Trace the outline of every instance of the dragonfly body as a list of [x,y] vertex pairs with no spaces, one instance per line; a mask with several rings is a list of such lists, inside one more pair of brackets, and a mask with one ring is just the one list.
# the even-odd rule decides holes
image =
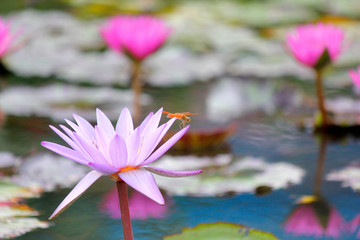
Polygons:
[[174,118],[174,117],[182,121],[179,126],[181,127],[179,128],[183,128],[187,125],[186,124],[191,122],[191,118],[186,115],[195,115],[199,113],[181,112],[183,113],[172,113],[164,111],[162,112],[165,114],[167,114],[167,117],[170,118]]

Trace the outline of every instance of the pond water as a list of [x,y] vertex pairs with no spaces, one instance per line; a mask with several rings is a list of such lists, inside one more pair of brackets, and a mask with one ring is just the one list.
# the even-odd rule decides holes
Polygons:
[[[359,190],[360,186],[360,149],[357,128],[344,128],[330,135],[314,134],[311,124],[316,106],[312,73],[289,58],[283,48],[284,29],[291,28],[296,24],[322,18],[327,14],[338,14],[348,19],[332,20],[344,24],[353,41],[349,51],[336,66],[326,72],[326,96],[330,99],[341,97],[357,100],[359,95],[353,91],[347,72],[348,68],[358,66],[360,48],[356,41],[360,38],[355,30],[360,24],[349,17],[357,16],[353,9],[345,8],[339,0],[322,12],[323,0],[316,4],[309,1],[273,1],[266,4],[277,17],[263,15],[266,9],[255,1],[230,1],[212,6],[201,1],[186,1],[182,4],[174,1],[164,6],[155,4],[157,10],[178,29],[170,43],[145,66],[145,86],[142,100],[143,114],[163,108],[168,111],[197,112],[192,118],[190,134],[183,145],[179,145],[158,161],[158,166],[167,165],[181,169],[204,168],[202,176],[177,179],[178,185],[157,178],[168,203],[161,207],[133,191],[129,191],[135,239],[156,240],[202,223],[229,222],[272,233],[280,239],[356,239],[360,224]],[[63,143],[47,126],[61,124],[75,112],[93,122],[96,107],[102,108],[114,123],[123,106],[131,106],[129,91],[129,67],[123,58],[106,51],[96,33],[102,17],[114,13],[107,8],[84,5],[71,1],[23,1],[18,5],[10,0],[3,0],[5,4],[0,10],[17,27],[32,21],[24,30],[30,40],[25,47],[6,59],[3,63],[13,72],[1,77],[3,84],[0,101],[7,118],[0,131],[0,152],[12,153],[20,158],[11,167],[10,173],[1,168],[4,160],[0,158],[0,182],[9,181],[19,185],[40,187],[45,191],[36,198],[27,198],[20,201],[39,212],[38,219],[45,221],[69,192],[71,188],[86,171],[61,158],[41,164],[42,157],[50,152],[40,146],[42,140]],[[113,181],[103,178],[97,182],[67,210],[52,221],[47,228],[36,229],[15,238],[20,240],[31,239],[122,239],[122,229]],[[243,7],[255,14],[238,16],[231,10],[232,6]],[[204,150],[205,140],[196,140],[197,136],[212,139],[211,147]],[[199,18],[196,13],[205,6],[209,13]],[[130,11],[133,6],[126,1],[128,9],[117,6],[118,11]],[[44,11],[40,12],[24,8],[25,4]],[[279,14],[284,7],[291,13]],[[207,35],[210,25],[215,33]],[[194,21],[193,28],[185,24]],[[178,131],[178,124],[174,124],[173,130]],[[0,211],[0,230],[3,217]],[[161,63],[169,63],[169,70]],[[63,12],[50,12],[55,9]],[[57,160],[65,163],[60,166]]]
[[[316,178],[319,165],[319,156],[321,141],[311,133],[301,131],[291,122],[281,117],[267,117],[262,114],[258,115],[238,120],[238,130],[227,140],[230,145],[231,153],[237,156],[250,156],[264,158],[268,163],[285,162],[293,164],[304,169],[306,173],[301,183],[284,189],[275,190],[268,194],[259,196],[252,193],[230,194],[220,197],[201,197],[169,196],[167,200],[168,204],[159,217],[153,216],[147,219],[137,219],[133,220],[134,235],[136,239],[152,240],[159,239],[169,234],[181,232],[183,228],[196,226],[201,223],[223,221],[241,224],[272,233],[281,239],[331,239],[335,237],[317,236],[306,236],[307,232],[296,235],[285,231],[284,227],[292,211],[297,207],[296,201],[306,195],[312,195],[319,188],[322,196],[331,207],[337,210],[344,222],[349,222],[360,213],[358,202],[359,195],[349,187],[343,188],[341,182],[325,180],[329,173],[342,169],[359,160],[360,149],[358,140],[348,136],[339,141],[328,141],[326,145],[322,171],[320,175],[321,182],[316,183]],[[94,185],[70,208],[54,220],[48,229],[35,230],[16,239],[107,239],[122,238],[121,220],[117,218],[113,219],[105,212],[101,210],[101,204],[106,194],[113,189],[114,185],[109,179],[103,179]],[[33,139],[54,139],[54,134],[45,132],[47,121],[28,119],[21,119],[24,123],[14,126],[10,123],[5,125],[1,139],[2,146],[12,146],[13,152],[24,153],[34,147],[43,152]],[[29,199],[27,204],[41,213],[39,218],[45,220],[52,212],[69,191],[69,189],[42,194],[41,198]],[[195,89],[203,89],[207,84],[178,89],[170,89],[169,92],[177,92],[179,96]],[[163,93],[159,97],[165,104],[176,102],[177,95]],[[347,229],[338,234],[338,239],[355,239],[356,233],[351,234]],[[151,93],[155,98],[162,90],[148,88],[147,92]],[[4,132],[12,132],[22,140],[19,142],[15,136],[9,140]],[[195,128],[204,124],[193,118]],[[23,128],[20,133],[15,128]],[[191,105],[191,100],[185,103]]]

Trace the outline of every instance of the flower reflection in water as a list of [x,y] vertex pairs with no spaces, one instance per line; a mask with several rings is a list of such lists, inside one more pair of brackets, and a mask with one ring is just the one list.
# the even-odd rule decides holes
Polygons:
[[359,214],[355,216],[354,219],[349,222],[349,230],[353,233],[357,231],[358,230],[356,237],[359,238],[360,238],[360,229],[358,228],[360,224],[360,214]]
[[[136,191],[132,191],[132,192],[129,198],[129,207],[131,219],[139,219],[144,220],[150,218],[165,218],[168,208],[171,203],[170,199],[166,199],[168,205],[162,205],[158,204],[144,195]],[[99,210],[103,213],[109,214],[113,219],[120,219],[121,217],[119,202],[118,197],[118,193],[116,188],[112,188],[109,192],[105,194],[102,200],[99,205]]]
[[293,233],[295,235],[313,236],[316,237],[326,236],[336,238],[340,237],[342,233],[346,231],[346,222],[337,210],[333,207],[327,205],[324,201],[319,200],[309,204],[301,204],[297,206],[285,223],[284,230],[289,233]]
[[326,135],[323,131],[320,137],[320,145],[318,154],[317,165],[314,187],[314,195],[301,197],[297,204],[284,224],[284,231],[299,236],[301,235],[306,236],[320,237],[325,236],[334,238],[338,238],[349,229],[345,220],[336,209],[327,202],[321,195],[321,191],[322,175],[325,162],[326,149],[328,140]]

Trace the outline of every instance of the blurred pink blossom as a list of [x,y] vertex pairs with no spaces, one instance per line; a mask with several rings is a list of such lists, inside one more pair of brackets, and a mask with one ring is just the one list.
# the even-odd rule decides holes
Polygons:
[[1,58],[10,53],[14,51],[19,47],[15,46],[14,47],[14,42],[17,38],[19,34],[19,32],[14,34],[12,33],[11,32],[10,25],[1,18],[0,19],[0,58]]
[[[144,195],[136,191],[133,191],[129,199],[129,205],[130,215],[132,219],[141,219],[143,220],[149,218],[164,218],[167,211],[168,205],[162,205],[158,204],[150,199]],[[100,204],[100,211],[104,213],[109,214],[112,218],[117,219],[121,218],[120,208],[119,203],[117,188],[113,188],[106,194]]]
[[326,223],[326,228],[321,223],[319,217],[316,212],[314,207],[311,205],[299,205],[293,212],[285,223],[284,230],[289,233],[293,233],[293,234],[298,236],[302,235],[307,236],[313,236],[317,237],[326,236],[336,238],[340,237],[341,233],[346,230],[346,226],[345,221],[335,208],[330,208],[330,213]]
[[358,90],[360,90],[360,67],[358,67],[357,71],[353,70],[349,70],[349,74],[352,80],[354,85],[355,85]]
[[344,36],[344,32],[340,28],[330,24],[319,23],[317,24],[311,24],[301,25],[296,28],[294,33],[287,33],[287,46],[296,59],[303,64],[311,67],[315,67],[318,63],[321,57],[325,50],[327,50],[330,58],[329,61],[334,62],[343,50],[342,45]]
[[138,61],[142,60],[160,48],[171,33],[171,29],[166,26],[165,22],[158,18],[144,15],[138,16],[119,15],[111,18],[101,27],[100,32],[104,40],[110,48],[117,52],[123,52],[130,56],[129,57]]

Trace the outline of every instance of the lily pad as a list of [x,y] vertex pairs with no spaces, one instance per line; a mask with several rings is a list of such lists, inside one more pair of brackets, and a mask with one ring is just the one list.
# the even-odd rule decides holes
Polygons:
[[20,186],[7,182],[0,181],[0,202],[3,202],[16,201],[20,199],[27,198],[38,197],[40,194],[40,189],[32,189]]
[[247,81],[242,79],[224,78],[217,82],[213,85],[206,100],[207,118],[214,122],[219,122],[221,123],[230,121],[237,118],[248,114],[261,112],[267,114],[274,114],[279,107],[284,107],[284,102],[286,106],[292,106],[290,107],[300,106],[302,102],[299,93],[290,89],[290,94],[282,94],[286,93],[284,88],[278,89],[273,82],[256,81],[252,80]]
[[110,16],[116,14],[120,12],[132,13],[136,13],[140,14],[144,12],[156,12],[164,9],[165,8],[173,5],[172,1],[169,2],[165,1],[149,1],[151,2],[143,1],[139,1],[125,0],[120,2],[116,0],[101,0],[103,1],[95,0],[62,0],[69,4],[73,9],[74,7],[74,12],[82,17],[89,17]]
[[82,165],[77,164],[72,161],[56,155],[48,154],[37,154],[27,158],[23,160],[23,163],[19,166],[17,174],[10,177],[10,180],[14,183],[25,187],[38,188],[44,191],[52,191],[58,188],[64,188],[71,187],[75,184],[88,172],[88,168]]
[[[67,13],[59,11],[47,11],[25,10],[13,14],[7,17],[14,28],[22,29],[21,37],[26,40],[26,44],[20,50],[9,56],[6,63],[14,71],[23,76],[42,76],[47,77],[52,75],[60,68],[67,66],[70,61],[74,60],[74,53],[78,52],[82,49],[98,48],[103,45],[98,32],[98,28],[99,22],[87,21],[89,22],[81,21]],[[62,49],[61,54],[58,54],[60,49]]]
[[252,56],[244,58],[239,59],[229,65],[229,71],[232,75],[237,76],[250,76],[262,78],[278,78],[282,77],[293,76],[304,80],[313,78],[313,74],[312,70],[301,65],[289,56],[285,54],[284,49],[281,55],[277,55],[265,58],[261,56],[257,57]]
[[35,218],[9,218],[5,219],[0,219],[0,238],[12,238],[17,237],[33,230],[39,228],[47,228],[51,225],[47,222],[41,221]]
[[[236,21],[245,24],[256,27],[263,27],[273,25],[287,24],[294,23],[299,23],[313,20],[317,16],[311,9],[307,9],[299,5],[294,7],[294,4],[288,4],[281,1],[271,1],[265,2],[253,1],[249,1],[242,4],[238,4],[237,9],[228,4],[222,7],[222,16],[232,22]],[[220,10],[221,4],[217,4],[220,6],[218,7]]]
[[50,226],[49,222],[40,221],[32,216],[39,216],[38,211],[29,207],[28,205],[24,204],[17,203],[23,199],[21,198],[28,198],[38,196],[35,191],[14,185],[2,182],[0,182],[0,238],[13,238],[21,235],[33,230],[37,228],[46,228]]
[[222,222],[218,222],[215,223],[200,224],[193,228],[185,228],[182,233],[178,234],[171,235],[164,238],[164,240],[194,240],[192,239],[201,240],[224,240],[222,239],[231,240],[239,240],[243,239],[250,240],[277,240],[277,238],[271,233],[264,232],[241,225],[237,224]]
[[0,152],[0,169],[5,169],[9,168],[14,167],[19,164],[19,158],[18,158],[11,153],[9,152]]
[[327,180],[332,181],[338,181],[342,182],[342,186],[345,187],[349,187],[356,191],[360,191],[360,167],[359,163],[356,163],[356,164],[348,166],[342,169],[333,171],[329,173],[326,177]]
[[[131,62],[123,55],[109,51],[99,51],[105,47],[98,31],[103,21],[90,21],[86,22],[79,20],[67,13],[58,11],[41,12],[33,10],[26,10],[9,16],[14,27],[24,28],[23,37],[28,40],[22,48],[7,57],[5,62],[6,66],[18,75],[29,77],[33,76],[48,77],[54,76],[69,82],[84,83],[90,83],[94,85],[117,85],[128,86],[131,74]],[[184,48],[167,45],[149,60],[144,62],[143,72],[151,74],[143,78],[147,83],[158,86],[183,85],[195,80],[205,81],[223,74],[225,70],[221,57],[213,54],[196,55]]]
[[220,196],[232,193],[256,192],[256,189],[260,186],[267,186],[273,189],[278,189],[285,188],[292,184],[300,184],[305,173],[304,170],[292,164],[283,162],[273,163],[266,163],[263,159],[251,157],[237,158],[227,154],[221,154],[214,157],[177,156],[166,156],[152,165],[163,168],[171,168],[177,170],[204,169],[202,174],[181,179],[175,179],[156,176],[155,177],[159,187],[165,190],[171,195],[215,196]]
[[[36,88],[27,86],[19,86],[6,89],[0,96],[0,103],[4,111],[9,115],[24,116],[29,116],[34,115],[44,117],[49,117],[55,120],[63,121],[64,118],[72,118],[72,114],[76,113],[91,121],[96,119],[93,110],[96,107],[101,107],[110,119],[118,119],[118,108],[129,107],[131,110],[133,94],[131,90],[118,90],[105,87],[93,88],[68,85],[53,84]],[[150,96],[145,94],[141,96],[141,105],[149,104],[151,100]]]
[[[188,153],[190,152],[200,154],[210,155],[218,153],[228,152],[229,146],[227,141],[232,134],[236,131],[237,127],[237,123],[232,123],[225,126],[206,128],[192,129],[186,132],[184,136],[171,148],[171,152],[175,154]],[[170,131],[170,132],[166,134],[162,140],[164,142],[174,135],[174,132]]]
[[327,11],[340,16],[344,15],[347,16],[354,17],[358,16],[357,14],[360,10],[360,5],[359,1],[355,0],[349,0],[345,2],[346,1],[338,0],[334,0],[336,1],[332,1],[330,4],[326,4],[324,7]]
[[146,67],[149,68],[149,76],[144,77],[144,81],[155,86],[163,86],[184,85],[194,81],[195,80],[206,81],[222,75],[225,70],[224,64],[220,56],[213,54],[209,54],[197,55],[193,54],[184,48],[176,47],[166,47],[159,52],[150,59],[150,60],[146,62]]
[[20,217],[37,216],[39,213],[33,209],[24,204],[18,205],[20,204],[12,204],[5,206],[1,206],[1,202],[0,205],[0,219],[8,218],[13,217]]
[[340,126],[348,127],[351,126],[359,126],[360,124],[360,100],[346,97],[336,97],[338,98],[330,99],[326,100],[326,104],[327,110],[330,115],[330,121],[331,121],[333,125]]

